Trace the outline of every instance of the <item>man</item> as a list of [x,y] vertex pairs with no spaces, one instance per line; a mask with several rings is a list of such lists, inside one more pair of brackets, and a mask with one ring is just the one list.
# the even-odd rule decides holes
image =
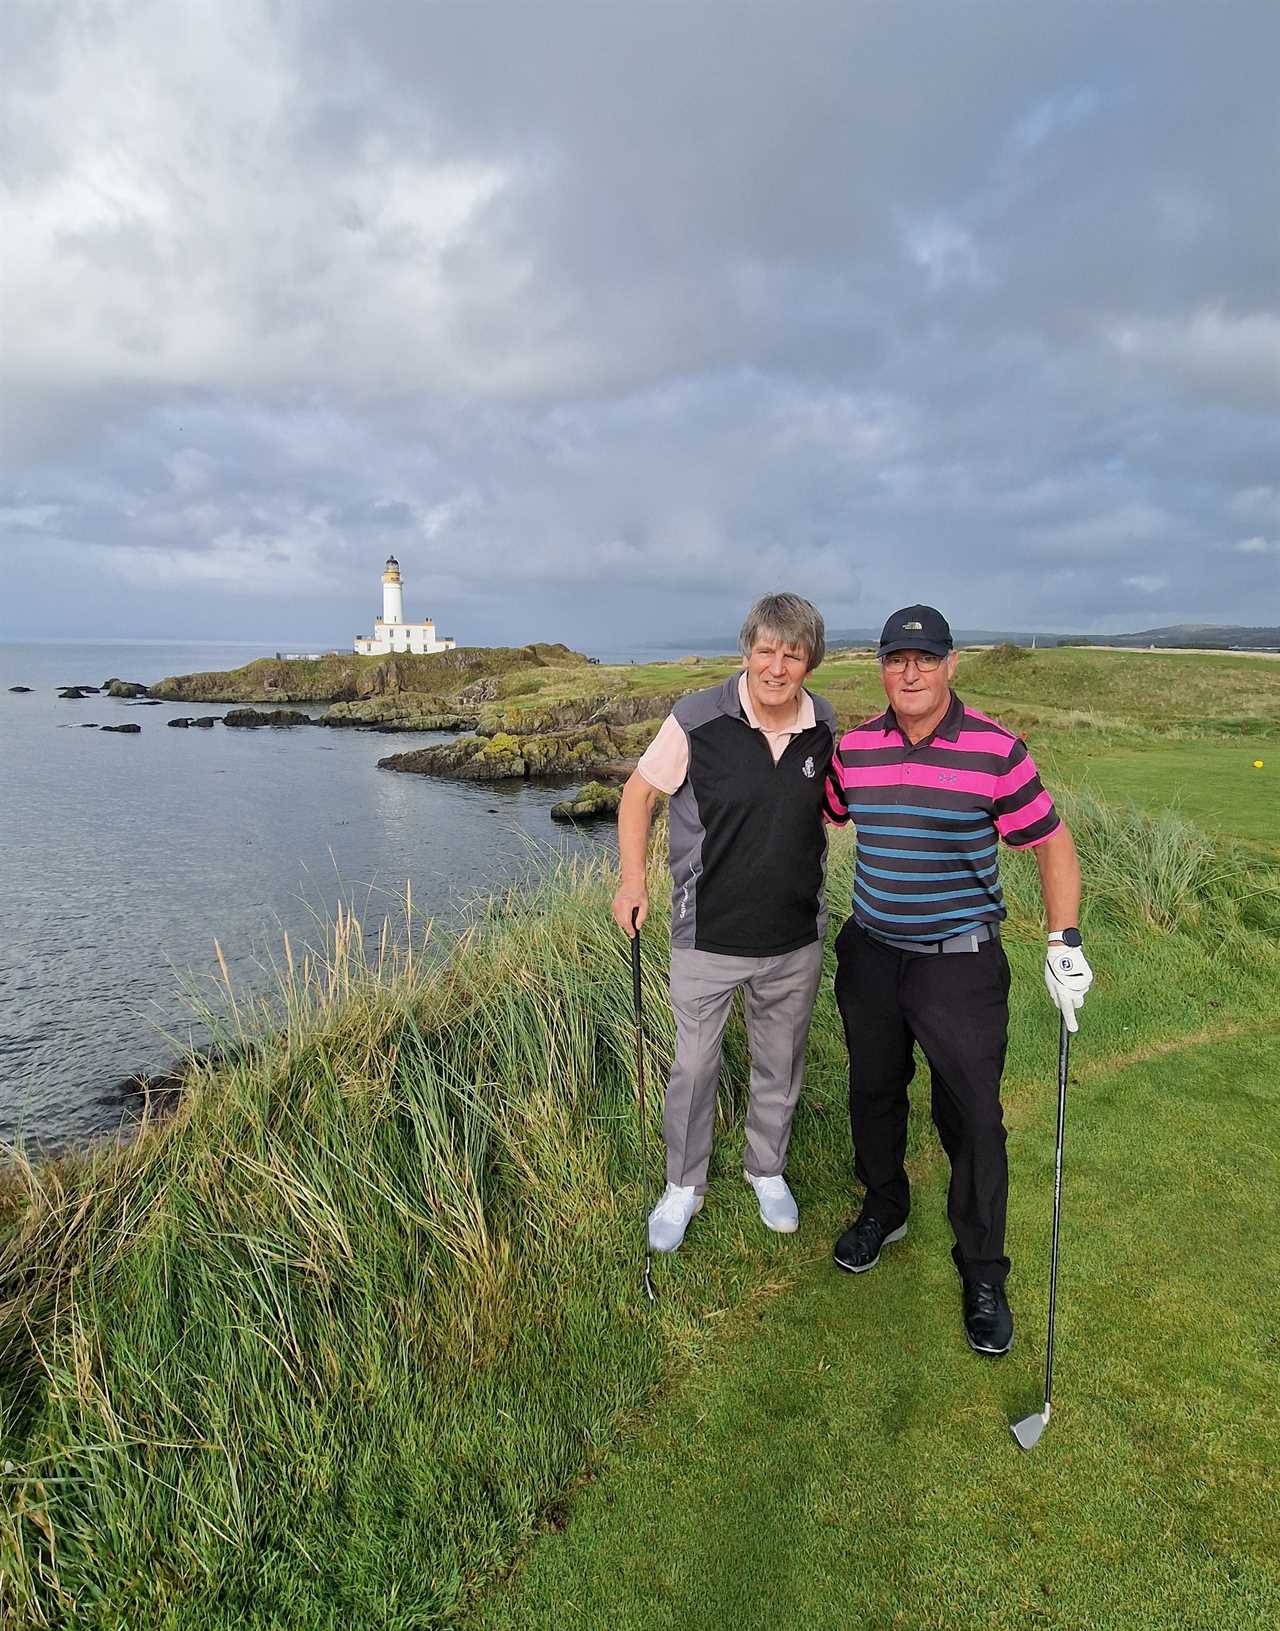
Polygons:
[[750,1100],[746,1123],[745,1177],[755,1191],[763,1223],[787,1234],[798,1228],[798,1211],[784,1174],[792,1118],[801,1089],[807,1036],[821,968],[825,923],[825,785],[834,747],[834,714],[829,702],[806,691],[803,681],[822,661],[825,649],[824,620],[812,605],[793,594],[775,594],[756,601],[741,630],[742,671],[720,684],[679,699],[624,788],[618,824],[621,879],[612,914],[629,936],[648,914],[645,850],[658,795],[669,794],[669,855],[673,886],[670,992],[676,1023],[676,1048],[665,1100],[666,1189],[647,1222],[652,1250],[674,1252],[703,1203],[711,1155],[723,1033],[735,991],[742,988],[751,1054]]
[[952,1169],[947,1211],[955,1239],[953,1257],[963,1283],[963,1321],[969,1345],[981,1355],[1002,1355],[1013,1345],[1013,1322],[1004,1288],[1009,1266],[1004,1244],[1008,1179],[1000,1090],[1007,1040],[1009,971],[998,928],[1006,914],[998,875],[997,842],[1035,851],[1049,933],[1044,977],[1051,997],[1071,1031],[1092,979],[1077,926],[1081,874],[1073,842],[1018,735],[965,705],[951,688],[957,662],[949,625],[938,610],[918,604],[894,613],[884,625],[878,654],[888,708],[841,737],[829,784],[830,819],[855,822],[859,836],[851,915],[838,936],[835,989],[850,1056],[849,1104],[856,1176],[866,1189],[861,1213],[833,1248],[836,1265],[855,1274],[875,1268],[883,1245],[905,1237],[910,1192],[904,1165],[913,1046],[918,1041],[931,1070],[933,1118]]

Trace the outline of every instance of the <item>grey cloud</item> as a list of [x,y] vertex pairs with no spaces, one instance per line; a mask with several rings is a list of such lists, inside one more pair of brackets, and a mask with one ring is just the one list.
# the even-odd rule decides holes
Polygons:
[[380,552],[395,547],[437,616],[466,638],[527,638],[556,628],[582,640],[732,630],[744,594],[785,581],[821,597],[833,622],[876,623],[884,603],[929,594],[964,622],[1116,627],[1163,617],[1257,620],[1275,615],[1275,556],[1238,543],[1275,537],[1280,337],[1278,211],[1264,206],[1280,154],[1273,65],[1280,56],[1280,14],[1263,0],[1162,6],[805,2],[786,7],[368,3],[191,7],[8,11],[13,104],[4,307],[10,485],[0,500],[9,628],[40,603],[49,561],[84,563],[83,616],[162,614],[209,635],[261,627],[347,639],[364,616]]

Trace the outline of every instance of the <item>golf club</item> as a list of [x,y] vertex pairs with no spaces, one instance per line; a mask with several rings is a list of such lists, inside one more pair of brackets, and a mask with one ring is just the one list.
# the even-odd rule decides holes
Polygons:
[[[641,1136],[642,1172],[647,1175],[649,1165],[646,1093],[645,1088],[640,933],[637,906],[632,913],[631,959],[636,1040],[637,1088]],[[657,1301],[651,1273],[651,1252],[648,1236],[648,1219],[644,1218],[645,1238],[645,1260],[643,1285],[650,1302]]]
[[1050,1418],[1054,1352],[1057,1274],[1058,1270],[1063,1152],[1070,1035],[1064,1018],[1060,1019],[1057,1126],[1047,1346],[1044,1399],[1043,1409],[1029,1414],[1010,1425],[1010,1432],[1022,1451],[1029,1451],[1037,1444]]

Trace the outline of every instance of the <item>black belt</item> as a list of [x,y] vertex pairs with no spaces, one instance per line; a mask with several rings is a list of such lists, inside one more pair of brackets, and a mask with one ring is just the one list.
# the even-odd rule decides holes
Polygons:
[[942,954],[976,952],[981,945],[989,941],[998,941],[1000,937],[999,923],[985,923],[978,926],[975,930],[939,941],[923,941],[891,937],[872,929],[865,924],[858,924],[869,937],[892,948],[918,954]]

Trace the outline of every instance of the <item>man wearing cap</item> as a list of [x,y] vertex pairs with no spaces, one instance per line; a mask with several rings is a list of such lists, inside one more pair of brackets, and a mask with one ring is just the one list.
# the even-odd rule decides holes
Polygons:
[[860,1215],[834,1245],[835,1263],[853,1274],[875,1268],[883,1245],[903,1239],[911,1200],[904,1163],[914,1044],[918,1042],[930,1066],[933,1118],[952,1169],[947,1212],[955,1238],[952,1255],[963,1284],[963,1321],[969,1345],[980,1354],[1001,1355],[1013,1345],[1013,1322],[1004,1287],[1010,1265],[1004,1249],[1008,1174],[999,1086],[1006,1053],[1010,973],[999,935],[1005,909],[998,874],[998,842],[1035,851],[1049,933],[1044,977],[1051,997],[1071,1032],[1092,979],[1077,926],[1081,875],[1073,842],[1018,735],[964,704],[951,688],[957,661],[947,620],[933,607],[915,605],[894,613],[884,625],[878,652],[888,708],[841,737],[828,783],[829,818],[856,823],[858,840],[852,911],[837,940],[836,992],[850,1056],[850,1116],[856,1176],[866,1190]]
[[612,905],[617,925],[631,936],[647,917],[646,850],[653,810],[660,794],[669,794],[669,857],[673,886],[670,989],[677,1043],[664,1106],[667,1188],[648,1219],[650,1247],[674,1252],[704,1201],[712,1146],[723,1033],[735,992],[742,988],[752,1058],[744,1169],[766,1227],[787,1234],[798,1228],[798,1209],[784,1176],[791,1124],[803,1081],[804,1056],[825,938],[826,780],[833,754],[835,723],[830,703],[806,690],[803,682],[825,655],[824,621],[813,606],[794,594],[775,594],[756,601],[741,630],[742,670],[722,683],[679,699],[625,787],[617,821],[622,880]]

